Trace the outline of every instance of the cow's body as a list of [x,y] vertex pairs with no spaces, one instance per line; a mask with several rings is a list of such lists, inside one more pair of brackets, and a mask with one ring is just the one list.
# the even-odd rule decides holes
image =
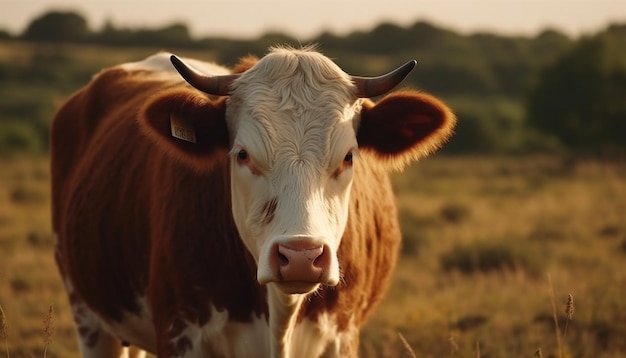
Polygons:
[[[268,270],[267,282],[261,282],[259,256],[269,249],[257,249],[246,238],[249,230],[266,231],[279,224],[279,216],[298,209],[281,207],[285,200],[278,194],[259,208],[260,223],[239,219],[232,203],[237,201],[239,184],[231,178],[244,172],[244,182],[271,176],[258,158],[253,166],[243,154],[228,155],[238,142],[232,123],[195,124],[196,144],[155,134],[163,123],[149,124],[151,118],[172,115],[222,119],[227,111],[223,97],[213,97],[191,89],[169,65],[169,58],[162,53],[142,62],[106,69],[67,102],[56,115],[52,129],[53,226],[59,237],[57,260],[68,291],[79,336],[81,352],[84,356],[119,356],[123,342],[161,356],[263,357],[272,355],[297,357],[356,356],[359,328],[385,292],[401,238],[391,189],[380,153],[362,149],[352,168],[352,158],[331,171],[330,180],[341,180],[344,170],[354,171],[347,188],[347,220],[339,224],[341,244],[335,249],[341,277],[338,283],[325,276],[333,264],[326,265],[317,283],[287,282],[292,273],[280,262]],[[227,74],[227,69],[191,61],[194,66],[209,74]],[[438,142],[448,135],[455,119],[447,111],[444,126]],[[273,260],[284,260],[282,239]],[[318,129],[314,128],[291,140],[301,140]],[[333,245],[324,243],[319,250],[333,252]],[[281,234],[291,230],[294,220],[290,220]],[[293,229],[299,239],[306,229]],[[164,110],[169,103],[185,103]],[[246,198],[256,194],[242,189]],[[309,219],[305,227],[313,226]]]

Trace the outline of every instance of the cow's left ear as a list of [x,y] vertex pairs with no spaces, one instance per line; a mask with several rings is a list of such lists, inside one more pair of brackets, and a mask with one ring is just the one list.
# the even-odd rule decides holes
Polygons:
[[138,118],[139,129],[153,141],[157,150],[160,150],[174,160],[190,167],[197,172],[204,172],[211,171],[219,161],[227,157],[229,146],[229,136],[225,119],[226,97],[211,98],[197,91],[189,89],[175,89],[156,94],[148,100],[140,111]]
[[359,149],[374,153],[379,160],[386,166],[396,169],[401,169],[412,160],[424,157],[440,148],[452,134],[456,121],[456,117],[448,107],[440,100],[430,95],[412,90],[405,90],[391,93],[375,104],[369,101],[364,103],[361,113],[361,119],[357,134]]

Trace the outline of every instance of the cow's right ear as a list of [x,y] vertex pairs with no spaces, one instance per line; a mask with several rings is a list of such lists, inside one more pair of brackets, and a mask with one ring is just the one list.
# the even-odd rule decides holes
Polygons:
[[440,100],[428,94],[412,90],[399,90],[389,94],[375,104],[368,101],[364,102],[357,137],[359,148],[374,154],[379,163],[390,169],[401,169],[411,161],[424,157],[436,150],[444,144],[452,134],[456,123],[456,118],[452,111]]
[[138,117],[139,127],[156,146],[174,160],[182,163],[199,172],[211,171],[219,161],[226,157],[229,149],[229,136],[225,119],[226,97],[211,99],[195,91],[178,89],[159,93],[150,98],[142,108]]

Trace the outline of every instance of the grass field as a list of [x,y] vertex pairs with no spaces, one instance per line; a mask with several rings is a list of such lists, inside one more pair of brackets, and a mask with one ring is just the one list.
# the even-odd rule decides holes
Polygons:
[[[626,158],[609,160],[591,160],[554,157],[490,158],[472,157],[432,157],[393,177],[404,231],[404,245],[390,292],[361,334],[362,357],[442,357],[534,357],[540,347],[543,357],[623,357],[626,353],[626,177]],[[0,357],[42,357],[44,353],[44,320],[51,304],[54,308],[53,341],[48,348],[49,357],[77,357],[76,344],[68,306],[52,256],[53,241],[49,220],[49,178],[47,158],[17,157],[0,161],[0,301],[7,325],[7,340],[0,339]],[[567,321],[565,311],[568,293],[572,295],[575,309],[572,319]],[[559,323],[559,334],[555,329],[553,302]],[[413,353],[402,342],[399,333],[405,338]]]

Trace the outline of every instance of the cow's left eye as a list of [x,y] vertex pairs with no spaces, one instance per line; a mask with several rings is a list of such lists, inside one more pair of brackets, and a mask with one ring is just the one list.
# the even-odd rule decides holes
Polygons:
[[353,156],[352,152],[348,152],[344,158],[344,163],[348,165],[352,165],[353,161]]

